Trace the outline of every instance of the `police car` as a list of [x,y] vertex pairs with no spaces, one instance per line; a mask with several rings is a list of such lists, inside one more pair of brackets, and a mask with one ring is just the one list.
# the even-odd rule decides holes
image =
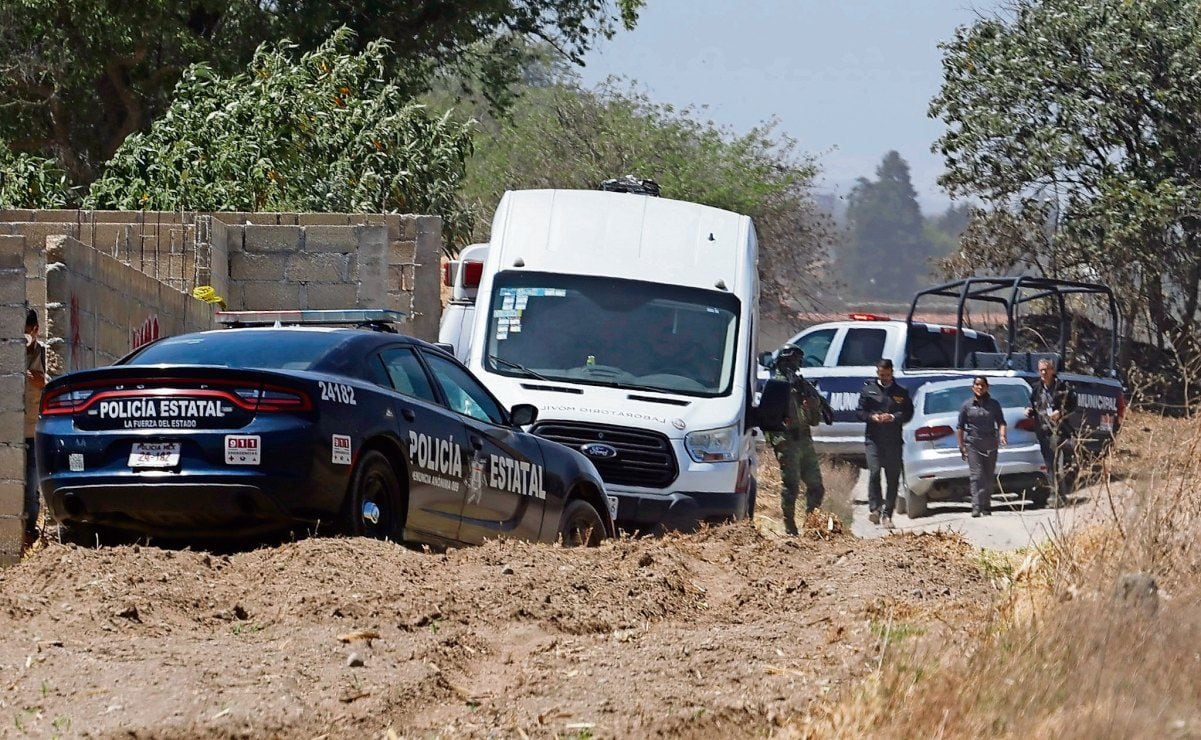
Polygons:
[[243,536],[277,531],[332,532],[440,545],[478,542],[498,536],[591,545],[614,533],[609,499],[593,464],[579,452],[521,431],[538,415],[535,406],[520,404],[507,411],[457,360],[441,348],[385,329],[404,314],[386,311],[294,311],[286,312],[221,312],[217,319],[229,328],[170,337],[141,347],[112,366],[72,373],[46,384],[35,442],[41,491],[66,540],[85,545],[148,536],[169,539]]

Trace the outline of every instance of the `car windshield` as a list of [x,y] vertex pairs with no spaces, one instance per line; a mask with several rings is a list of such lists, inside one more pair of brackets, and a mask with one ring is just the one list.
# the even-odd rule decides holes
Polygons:
[[501,272],[494,281],[487,335],[487,370],[504,375],[606,385],[700,396],[719,396],[731,392],[740,303],[731,293],[629,280],[529,272]]
[[[966,384],[930,392],[926,394],[923,410],[926,415],[942,414],[957,412],[964,402],[972,395],[971,386]],[[990,395],[998,401],[1003,408],[1026,408],[1029,398],[1029,387],[1009,384],[995,384],[990,387]]]
[[223,330],[171,337],[152,344],[124,360],[123,365],[205,365],[237,368],[309,370],[345,337],[329,332],[286,330],[273,331],[251,330]]

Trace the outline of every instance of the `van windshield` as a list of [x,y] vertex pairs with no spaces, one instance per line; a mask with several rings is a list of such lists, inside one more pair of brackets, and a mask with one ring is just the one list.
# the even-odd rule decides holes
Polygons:
[[727,395],[731,390],[736,353],[740,302],[730,293],[631,280],[531,272],[506,271],[496,275],[491,296],[484,366],[491,372],[504,375],[623,387],[699,396]]

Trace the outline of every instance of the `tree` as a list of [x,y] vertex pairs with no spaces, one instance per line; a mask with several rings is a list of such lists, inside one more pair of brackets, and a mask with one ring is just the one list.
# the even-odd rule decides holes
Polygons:
[[841,271],[853,291],[876,298],[902,300],[910,297],[918,285],[925,282],[931,248],[925,237],[923,219],[910,178],[909,166],[895,150],[886,154],[877,170],[875,182],[862,177],[850,194],[847,213],[848,239],[839,257]]
[[14,153],[0,141],[0,208],[62,208],[75,199],[65,176],[54,160],[34,155]]
[[294,59],[295,45],[261,46],[245,73],[224,78],[202,64],[187,69],[175,91],[175,102],[148,132],[131,135],[108,163],[105,175],[93,184],[86,206],[119,209],[356,212],[420,212],[443,216],[451,238],[471,225],[457,198],[471,146],[469,127],[408,100],[401,89],[383,78],[388,44],[376,40],[357,53],[351,51],[353,34],[344,28],[317,49]]
[[467,65],[478,71],[484,94],[495,103],[506,102],[526,36],[544,40],[566,58],[577,63],[597,39],[611,36],[619,27],[632,28],[643,0],[272,0],[145,0],[112,3],[107,0],[9,0],[0,7],[0,127],[0,140],[8,140],[14,150],[56,157],[74,184],[89,184],[130,133],[144,130],[170,106],[172,90],[190,64],[202,63],[217,74],[234,74],[249,62],[261,42],[293,39],[303,52],[317,49],[338,27],[347,26],[357,33],[355,52],[381,37],[390,41],[385,53],[386,72],[408,96],[423,91],[437,71]]
[[[1107,280],[1119,293],[1128,332],[1142,314],[1163,342],[1166,334],[1191,332],[1195,322],[1201,273],[1201,57],[1201,0],[1017,0],[1004,16],[988,17],[960,29],[944,47],[944,82],[929,111],[949,126],[936,145],[947,163],[942,183],[953,193],[981,198],[995,223],[1033,234],[1031,227],[1047,223],[1048,237],[1028,240],[1031,253],[1022,258],[1037,272],[1060,277]],[[997,261],[988,251],[999,244],[977,229],[974,238],[965,239],[962,267]]]
[[464,197],[483,217],[478,220],[474,238],[486,240],[492,212],[505,190],[524,188],[596,188],[602,180],[630,173],[657,180],[665,197],[696,202],[750,215],[756,224],[760,241],[760,270],[765,310],[795,311],[820,299],[830,228],[828,220],[815,206],[808,190],[818,170],[813,159],[798,154],[793,141],[776,133],[771,122],[740,135],[699,119],[694,110],[656,104],[643,95],[611,82],[595,90],[584,90],[569,76],[547,84],[543,75],[533,75],[544,82],[541,87],[526,89],[507,117],[483,117],[476,142],[476,153],[469,165]]

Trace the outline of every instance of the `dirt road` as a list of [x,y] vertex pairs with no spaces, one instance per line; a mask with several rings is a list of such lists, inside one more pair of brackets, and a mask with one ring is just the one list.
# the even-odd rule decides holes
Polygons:
[[499,541],[474,549],[432,555],[373,540],[314,539],[228,556],[140,547],[87,550],[52,545],[0,575],[0,671],[0,723],[7,735],[249,736],[404,736],[513,734],[575,736],[760,734],[803,713],[814,698],[878,666],[880,645],[923,631],[935,636],[956,613],[970,619],[988,609],[994,588],[981,574],[975,553],[958,538],[935,534],[863,540],[827,530],[823,519],[802,538],[780,538],[743,523],[687,537],[613,542],[589,551]]

